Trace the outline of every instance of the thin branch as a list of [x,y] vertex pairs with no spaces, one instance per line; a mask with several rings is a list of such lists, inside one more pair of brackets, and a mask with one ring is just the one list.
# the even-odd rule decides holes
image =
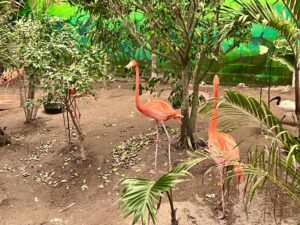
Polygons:
[[[122,15],[120,15],[125,26],[131,35],[138,44],[142,47],[150,52],[151,52],[164,58],[173,62],[178,63],[178,61],[174,60],[174,58],[170,56],[147,47],[146,43],[141,39],[139,38],[137,33],[134,32],[132,28],[131,28],[127,22],[125,17]],[[119,12],[120,14],[120,11]]]

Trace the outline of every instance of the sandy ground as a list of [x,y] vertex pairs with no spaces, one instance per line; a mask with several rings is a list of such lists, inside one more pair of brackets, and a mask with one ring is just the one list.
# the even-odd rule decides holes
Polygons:
[[[66,143],[62,115],[46,115],[41,108],[38,114],[39,118],[30,125],[24,123],[24,115],[22,109],[17,108],[0,112],[0,127],[8,126],[7,130],[13,136],[13,144],[0,148],[0,225],[52,225],[56,224],[67,225],[131,225],[131,218],[123,219],[118,206],[115,202],[123,188],[117,185],[120,179],[124,177],[143,177],[151,178],[148,172],[153,166],[154,157],[155,135],[144,136],[153,131],[154,122],[140,114],[135,108],[134,93],[131,89],[132,85],[127,83],[110,83],[108,89],[102,89],[98,88],[99,100],[95,101],[89,98],[84,98],[79,101],[82,115],[82,127],[86,135],[85,144],[88,156],[86,161],[82,162],[76,159],[73,152],[66,149]],[[233,188],[229,197],[226,198],[227,210],[227,218],[220,222],[217,217],[219,209],[218,204],[220,193],[218,184],[219,178],[214,174],[207,176],[202,184],[203,174],[210,166],[214,165],[214,161],[207,161],[198,166],[191,171],[194,176],[191,181],[180,185],[174,190],[175,205],[181,225],[202,225],[231,224],[236,225],[279,224],[296,225],[300,224],[300,210],[290,200],[283,195],[279,197],[285,199],[281,205],[283,213],[281,218],[273,216],[273,206],[261,193],[256,196],[249,209],[248,218],[244,211],[242,196]],[[143,143],[141,149],[134,157],[136,165],[130,168],[120,168],[116,171],[111,171],[112,159],[112,152],[114,147],[133,137],[136,143]],[[244,140],[240,146],[243,158],[251,143],[257,143],[262,136],[255,129],[244,127],[232,134],[237,140]],[[169,208],[168,202],[164,201],[158,213],[158,225],[170,225]],[[164,138],[160,144],[158,165],[160,170],[167,170],[166,139]],[[198,126],[200,136],[207,140],[208,118],[199,115]],[[186,157],[186,151],[172,149],[172,154],[175,164]],[[292,92],[279,90],[272,90],[272,96],[280,94],[284,99],[293,99]],[[244,88],[240,90],[256,97],[260,94],[258,89]],[[174,129],[180,127],[176,122],[170,121],[167,126]],[[212,87],[205,86],[200,88],[211,95]],[[150,94],[144,93],[141,98],[142,103],[148,100]],[[274,104],[272,108],[278,116],[283,116]],[[168,93],[163,91],[162,99],[167,99]],[[295,127],[289,125],[288,129],[294,131]],[[142,139],[138,139],[140,134],[144,135]],[[266,90],[262,96],[266,99]],[[291,123],[291,117],[286,122]],[[5,93],[1,88],[0,93]]]

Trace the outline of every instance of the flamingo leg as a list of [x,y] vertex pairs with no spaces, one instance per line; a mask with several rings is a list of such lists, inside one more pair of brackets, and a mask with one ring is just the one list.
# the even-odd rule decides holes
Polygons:
[[158,121],[156,121],[156,130],[157,134],[156,143],[155,158],[155,172],[157,169],[157,158],[158,150],[159,136],[159,130]]
[[167,136],[168,140],[168,149],[169,163],[169,170],[172,170],[171,159],[171,146],[172,140],[169,134],[168,133],[168,132],[165,126],[164,122],[162,122],[162,125]]
[[5,88],[5,98],[7,94],[7,89],[9,86],[9,82],[7,82],[7,84]]
[[152,174],[156,174],[157,168],[157,159],[158,151],[159,135],[159,130],[158,121],[155,121],[156,129],[157,136],[156,139],[155,143],[156,142],[155,157],[155,163],[154,170],[150,170],[149,173]]
[[220,168],[220,172],[221,186],[221,192],[222,208],[222,212],[219,216],[219,220],[220,218],[221,220],[225,218],[225,200],[224,196],[225,196],[224,192],[225,186],[225,182],[223,178],[224,172],[224,167],[223,164]]

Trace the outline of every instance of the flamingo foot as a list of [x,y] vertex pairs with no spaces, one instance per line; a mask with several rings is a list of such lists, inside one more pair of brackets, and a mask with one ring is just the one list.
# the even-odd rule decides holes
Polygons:
[[225,219],[226,217],[225,213],[223,212],[219,212],[218,214],[218,218],[221,220]]
[[158,174],[157,173],[157,170],[151,170],[147,173],[154,175]]

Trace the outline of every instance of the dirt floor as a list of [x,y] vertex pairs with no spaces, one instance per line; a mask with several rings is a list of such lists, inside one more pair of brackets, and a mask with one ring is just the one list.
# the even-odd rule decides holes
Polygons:
[[[85,145],[87,152],[87,161],[80,161],[74,156],[76,149],[70,151],[66,147],[66,138],[63,125],[62,114],[54,115],[47,115],[40,109],[38,115],[38,119],[30,125],[24,123],[24,115],[21,107],[10,110],[0,111],[0,127],[6,126],[13,139],[13,144],[0,148],[0,225],[127,225],[131,224],[130,218],[123,219],[120,211],[115,203],[122,190],[117,184],[122,177],[135,177],[152,178],[148,171],[153,168],[155,147],[154,138],[154,122],[140,114],[135,107],[132,83],[110,82],[107,89],[98,88],[99,101],[88,98],[83,98],[79,100],[82,116],[81,120],[83,130],[86,134]],[[238,191],[233,186],[230,196],[226,198],[227,210],[227,219],[218,221],[218,204],[220,197],[219,178],[214,174],[209,174],[202,183],[203,174],[210,166],[214,165],[214,161],[207,161],[198,166],[191,171],[194,176],[191,180],[178,186],[174,191],[175,205],[181,225],[200,225],[231,224],[236,225],[279,224],[296,225],[300,224],[300,210],[294,205],[290,199],[281,195],[281,218],[273,216],[274,206],[261,193],[255,197],[248,211],[248,218],[244,211],[242,194],[238,195]],[[257,129],[243,127],[231,134],[239,141],[243,140],[240,147],[244,158],[250,144],[259,142],[262,144],[267,143]],[[160,170],[167,171],[167,141],[163,135],[159,150],[158,164]],[[170,224],[168,203],[164,200],[158,215],[158,225],[164,225]],[[199,116],[198,127],[200,136],[207,140],[208,117]],[[117,157],[125,152],[128,147],[137,150],[131,154],[124,166],[118,166]],[[284,89],[272,89],[272,96],[280,95],[285,99],[293,99],[292,92]],[[175,164],[186,158],[187,154],[183,151],[173,148],[172,155]],[[176,141],[178,124],[171,120],[167,125]],[[247,94],[258,97],[260,89],[244,88],[236,88]],[[212,94],[212,86],[202,86],[200,90]],[[143,103],[150,98],[149,94],[145,93],[140,97]],[[292,119],[288,118],[288,129],[295,132],[295,127],[291,126]],[[167,100],[169,91],[165,91],[160,98]],[[281,112],[272,104],[275,114],[282,116]],[[264,89],[263,96],[265,99],[267,93]],[[4,89],[0,89],[0,93],[4,93]],[[277,205],[276,212],[280,211]]]

